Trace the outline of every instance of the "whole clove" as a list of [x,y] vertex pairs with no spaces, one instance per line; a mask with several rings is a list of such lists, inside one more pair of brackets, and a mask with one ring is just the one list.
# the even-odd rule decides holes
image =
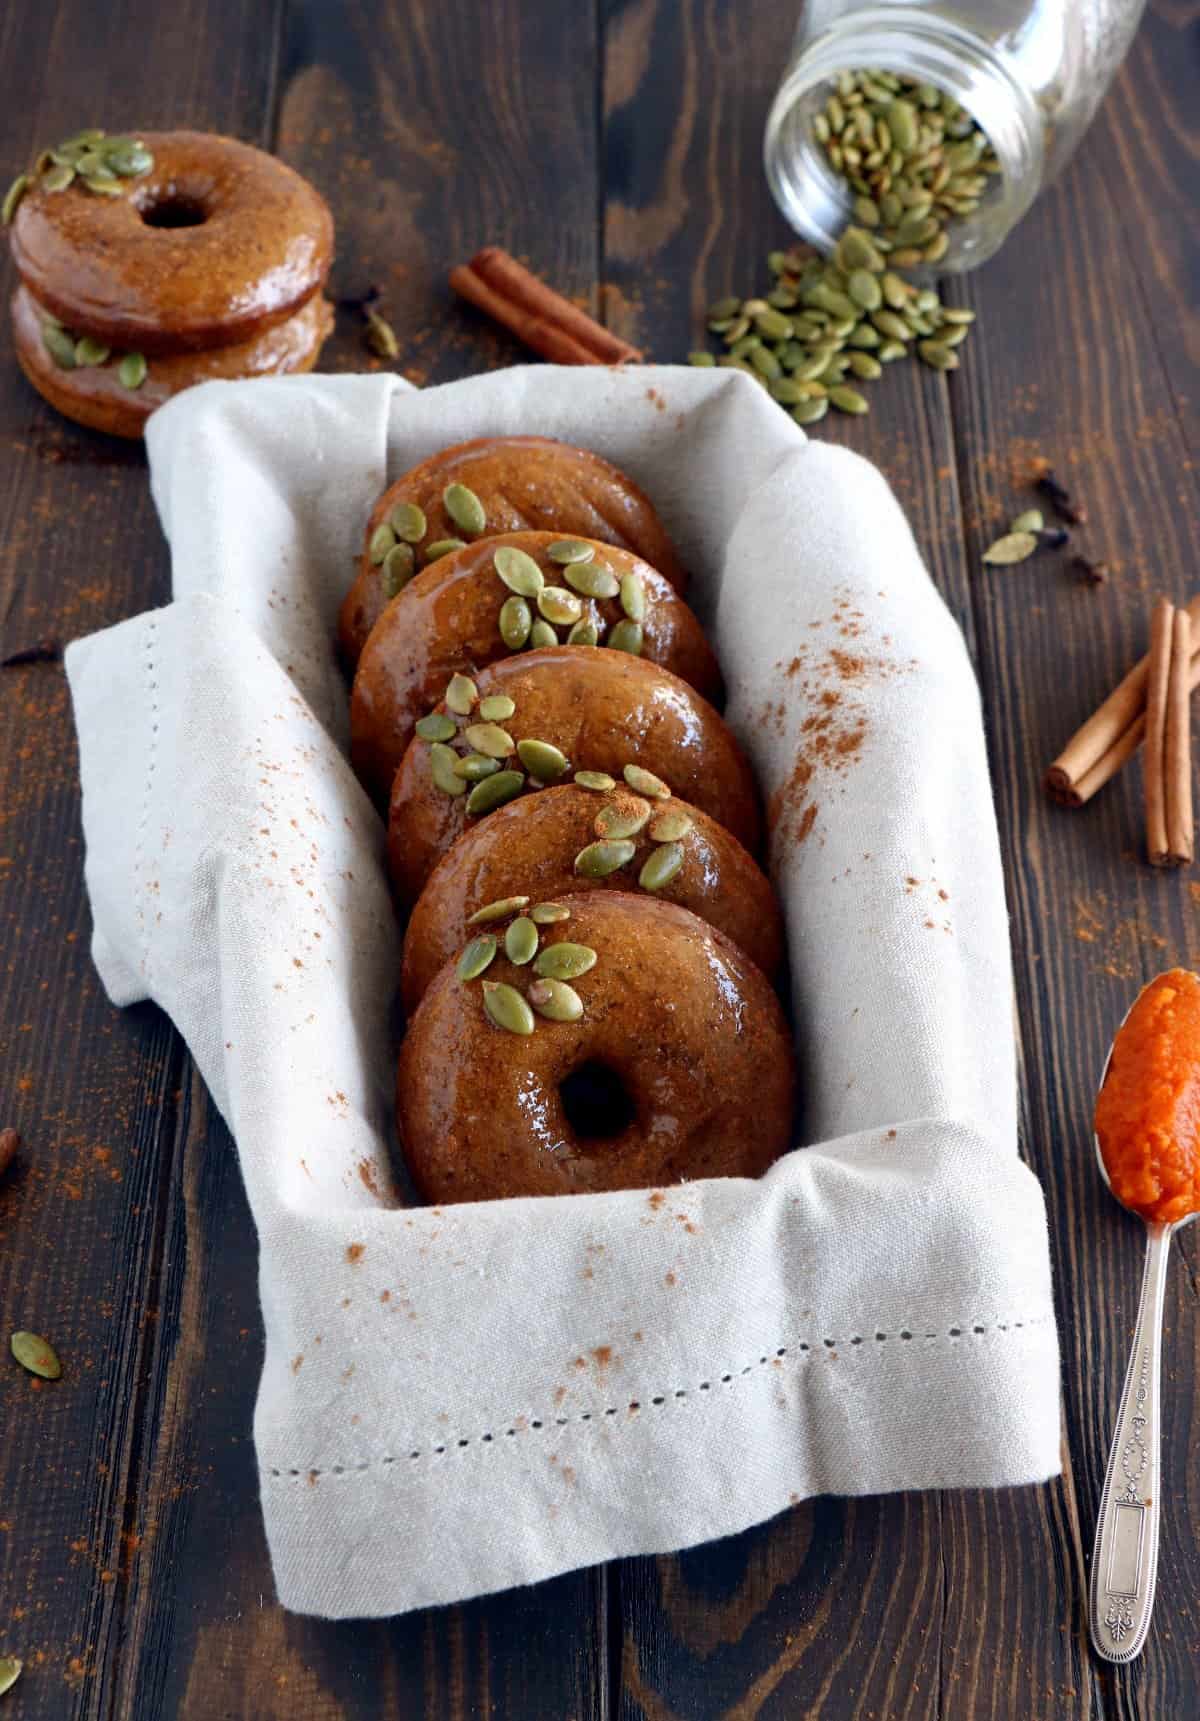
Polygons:
[[1036,481],[1036,489],[1047,497],[1060,519],[1071,525],[1083,525],[1087,518],[1086,509],[1073,498],[1048,466],[1039,472]]
[[1057,526],[1041,528],[1037,533],[1039,549],[1050,550],[1058,550],[1065,546],[1069,539],[1069,534],[1066,528]]
[[1071,564],[1082,583],[1093,586],[1105,583],[1109,576],[1109,567],[1105,561],[1094,561],[1079,553],[1071,558]]
[[0,660],[0,669],[36,663],[61,661],[63,653],[62,645],[58,640],[48,639],[18,650]]

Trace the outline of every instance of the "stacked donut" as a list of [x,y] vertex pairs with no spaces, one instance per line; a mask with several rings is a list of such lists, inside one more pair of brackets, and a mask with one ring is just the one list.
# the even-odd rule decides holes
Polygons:
[[200,381],[310,370],[332,325],[332,310],[321,293],[332,259],[333,225],[327,205],[305,180],[273,157],[240,142],[212,134],[176,132],[113,138],[91,129],[42,154],[33,170],[14,181],[3,208],[20,281],[11,306],[17,358],[31,383],[59,411],[83,424],[128,438],[140,437],[149,414],[177,392]]
[[486,438],[444,451],[397,480],[381,497],[368,523],[359,574],[341,609],[340,645],[353,670],[352,755],[361,779],[388,813],[388,863],[398,903],[409,913],[400,986],[408,1024],[397,1067],[397,1120],[407,1164],[422,1194],[436,1202],[658,1186],[697,1177],[758,1174],[789,1146],[794,1080],[790,1035],[772,984],[784,951],[778,906],[755,857],[763,836],[758,795],[747,760],[714,706],[722,694],[719,667],[683,595],[687,577],[649,501],[630,479],[596,455],[543,437]]

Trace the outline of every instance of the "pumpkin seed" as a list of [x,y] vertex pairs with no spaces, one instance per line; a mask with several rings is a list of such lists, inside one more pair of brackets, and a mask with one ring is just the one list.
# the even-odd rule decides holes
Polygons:
[[594,879],[606,877],[629,863],[636,853],[636,845],[631,841],[624,839],[596,841],[586,846],[575,856],[574,871],[581,876]]
[[499,614],[499,629],[503,641],[510,650],[519,650],[529,639],[532,623],[532,616],[528,605],[522,597],[514,595],[508,598],[501,607]]
[[533,621],[530,634],[530,645],[536,649],[557,646],[560,642],[557,635],[548,622],[539,618]]
[[496,572],[511,592],[525,598],[536,598],[545,586],[545,578],[535,559],[519,547],[503,544],[494,551],[493,562]]
[[1011,522],[1009,529],[1009,534],[1024,533],[1038,533],[1043,529],[1045,524],[1043,512],[1039,509],[1029,509],[1016,516]]
[[478,536],[485,531],[487,522],[484,507],[478,496],[469,488],[460,482],[453,482],[444,489],[442,499],[446,512],[454,524],[469,536]]
[[595,623],[589,619],[585,618],[575,624],[569,631],[566,641],[567,645],[581,645],[595,647],[599,640],[599,630]]
[[616,780],[607,773],[588,770],[577,770],[574,774],[573,781],[580,787],[590,792],[607,793],[617,787]]
[[135,177],[144,175],[153,169],[155,159],[142,142],[129,139],[114,139],[105,144],[104,155],[111,170],[122,177]]
[[782,373],[782,368],[775,353],[761,346],[750,352],[749,357],[751,365],[758,376],[768,380],[778,379]]
[[375,566],[381,565],[389,552],[396,544],[396,536],[390,524],[383,521],[372,534],[368,547],[368,554],[371,564]]
[[510,734],[496,723],[473,723],[464,730],[464,738],[469,747],[487,757],[500,760],[508,757],[515,751],[515,744]]
[[625,617],[618,621],[610,630],[606,639],[606,647],[638,657],[642,655],[644,638],[642,625]]
[[975,311],[966,307],[948,306],[942,305],[940,314],[943,322],[959,325],[970,325],[975,321],[976,315]]
[[586,945],[564,941],[545,946],[539,951],[533,964],[534,972],[539,978],[569,980],[580,977],[594,967],[598,958],[595,950]]
[[864,269],[857,269],[850,275],[847,287],[848,294],[856,305],[867,311],[878,309],[882,303],[882,293],[880,285],[873,274]]
[[486,933],[472,938],[463,949],[456,966],[456,976],[462,982],[468,982],[479,977],[487,968],[494,958],[498,948],[498,941],[494,935]]
[[447,742],[453,739],[457,732],[457,727],[453,719],[445,713],[433,712],[418,720],[414,726],[416,735],[427,742]]
[[384,597],[390,601],[412,578],[415,572],[415,555],[412,545],[407,542],[400,542],[393,545],[385,557],[381,569],[381,587]]
[[462,539],[453,537],[435,540],[425,547],[423,554],[426,565],[430,565],[445,556],[466,548],[466,542]]
[[127,389],[137,390],[145,380],[147,373],[147,361],[141,353],[131,352],[123,356],[118,367],[119,382]]
[[457,772],[458,755],[445,743],[434,742],[429,748],[429,759],[430,773],[435,786],[442,792],[452,797],[457,797],[466,793],[466,784]]
[[947,371],[958,368],[959,362],[958,355],[951,349],[932,339],[918,341],[918,353],[925,363],[940,371]]
[[600,840],[630,838],[640,833],[651,820],[652,810],[650,803],[639,797],[621,796],[605,802],[593,820],[593,831]]
[[876,355],[881,364],[889,363],[905,356],[908,351],[903,341],[889,340],[881,343]]
[[0,1656],[0,1696],[14,1687],[23,1670],[23,1662],[20,1658],[11,1656]]
[[100,152],[94,148],[83,151],[77,159],[75,164],[77,172],[85,176],[94,175],[111,179],[115,176]]
[[791,337],[793,330],[791,319],[779,311],[768,307],[757,312],[754,318],[755,327],[761,335],[773,340],[785,340]]
[[829,390],[829,402],[841,412],[858,415],[865,414],[870,410],[868,401],[859,391],[847,386],[837,386]]
[[123,197],[124,189],[116,179],[110,176],[80,174],[79,179],[89,192],[98,195],[116,197]]
[[557,586],[544,586],[537,596],[536,601],[539,612],[548,622],[563,625],[571,624],[582,618],[582,607],[579,598],[565,587]]
[[53,1348],[45,1338],[27,1331],[17,1331],[11,1334],[10,1344],[13,1356],[27,1371],[42,1378],[51,1380],[60,1378],[62,1371],[61,1363]]
[[579,994],[569,985],[557,979],[539,978],[530,983],[527,994],[528,1001],[539,1015],[550,1021],[567,1023],[579,1020],[583,1014],[584,1006]]
[[648,770],[635,763],[627,763],[623,769],[623,775],[627,784],[636,792],[654,799],[670,799],[671,791],[666,782]]
[[565,568],[563,576],[568,586],[579,594],[598,599],[610,599],[617,595],[620,585],[617,576],[606,563],[594,561],[572,564]]
[[860,379],[871,380],[879,378],[882,374],[882,367],[879,361],[866,351],[855,351],[849,355],[849,366],[852,372]]
[[523,789],[525,781],[522,773],[511,769],[501,770],[476,784],[467,799],[466,808],[468,814],[482,816],[516,797]]
[[694,821],[691,815],[681,808],[669,808],[656,816],[649,826],[648,834],[653,841],[661,843],[676,842],[690,832],[694,827]]
[[827,414],[829,403],[828,398],[817,398],[800,403],[792,409],[791,415],[794,421],[803,426],[813,424],[820,421]]
[[847,342],[850,347],[857,349],[865,349],[878,347],[882,338],[871,323],[863,321],[847,338]]
[[569,768],[569,762],[565,754],[557,747],[541,739],[524,739],[517,744],[517,754],[528,771],[545,783],[557,782]]
[[522,915],[510,923],[506,931],[504,942],[506,956],[514,965],[522,966],[531,961],[538,949],[539,936],[537,927],[531,918]]
[[579,538],[568,538],[554,541],[546,548],[547,558],[561,565],[585,563],[591,561],[595,554],[595,548],[593,544]]
[[986,565],[1011,565],[1027,559],[1038,546],[1038,537],[1032,529],[1009,532],[993,542],[984,553],[982,559]]
[[678,841],[665,842],[653,851],[640,870],[638,881],[640,888],[652,893],[662,890],[676,877],[683,865],[684,853],[682,845]]
[[516,708],[515,702],[507,695],[490,695],[480,700],[479,707],[479,716],[487,722],[500,722],[508,720],[515,714]]
[[459,715],[469,715],[479,698],[477,686],[473,680],[457,671],[451,678],[444,693],[444,702],[451,711]]
[[528,1036],[534,1032],[535,1024],[533,1014],[528,1003],[515,988],[505,983],[483,981],[484,1006],[486,1014],[497,1027],[517,1035]]
[[870,314],[870,320],[877,330],[886,337],[906,342],[912,339],[912,333],[906,321],[895,311],[880,309]]
[[7,226],[12,222],[21,201],[29,186],[30,180],[28,174],[19,174],[11,183],[5,195],[0,211],[0,224]]
[[469,783],[476,783],[498,771],[500,767],[500,762],[481,753],[473,752],[457,757],[454,768],[457,775]]
[[65,190],[71,185],[75,177],[75,168],[67,163],[57,163],[41,176],[40,186],[47,193],[57,193]]
[[961,325],[948,325],[942,324],[937,327],[934,338],[942,345],[949,348],[954,348],[960,345],[967,337],[969,333],[969,327]]
[[550,901],[535,905],[530,911],[532,920],[539,925],[559,923],[568,920],[570,916],[570,909],[566,904]]
[[488,924],[501,919],[506,919],[524,909],[529,903],[530,899],[528,895],[515,895],[494,900],[475,911],[467,920],[467,925]]
[[632,622],[641,623],[645,620],[647,604],[644,583],[634,572],[628,572],[620,579],[620,603],[625,614]]
[[60,368],[69,370],[76,367],[76,340],[57,323],[43,322],[42,329],[43,344],[56,365]]
[[405,501],[396,505],[388,517],[388,522],[397,538],[410,544],[416,544],[424,537],[427,530],[427,519],[423,510],[415,502]]

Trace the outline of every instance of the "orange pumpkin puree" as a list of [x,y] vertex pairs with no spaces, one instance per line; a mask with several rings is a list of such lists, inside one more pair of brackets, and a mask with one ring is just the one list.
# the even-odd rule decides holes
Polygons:
[[1200,978],[1189,971],[1174,969],[1156,978],[1140,995],[1115,1039],[1110,1064],[1096,1104],[1095,1127],[1112,1191],[1124,1205],[1153,1222],[1177,1221],[1200,1209]]

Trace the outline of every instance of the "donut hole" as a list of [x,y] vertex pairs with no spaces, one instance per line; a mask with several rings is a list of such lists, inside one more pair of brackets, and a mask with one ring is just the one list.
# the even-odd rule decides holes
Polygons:
[[576,1137],[585,1140],[607,1139],[619,1135],[636,1120],[636,1108],[625,1081],[617,1070],[597,1060],[590,1060],[569,1073],[559,1084],[559,1096],[567,1122]]
[[157,228],[178,229],[202,225],[208,219],[208,210],[200,200],[177,191],[157,195],[153,200],[139,206],[139,213],[144,224]]

